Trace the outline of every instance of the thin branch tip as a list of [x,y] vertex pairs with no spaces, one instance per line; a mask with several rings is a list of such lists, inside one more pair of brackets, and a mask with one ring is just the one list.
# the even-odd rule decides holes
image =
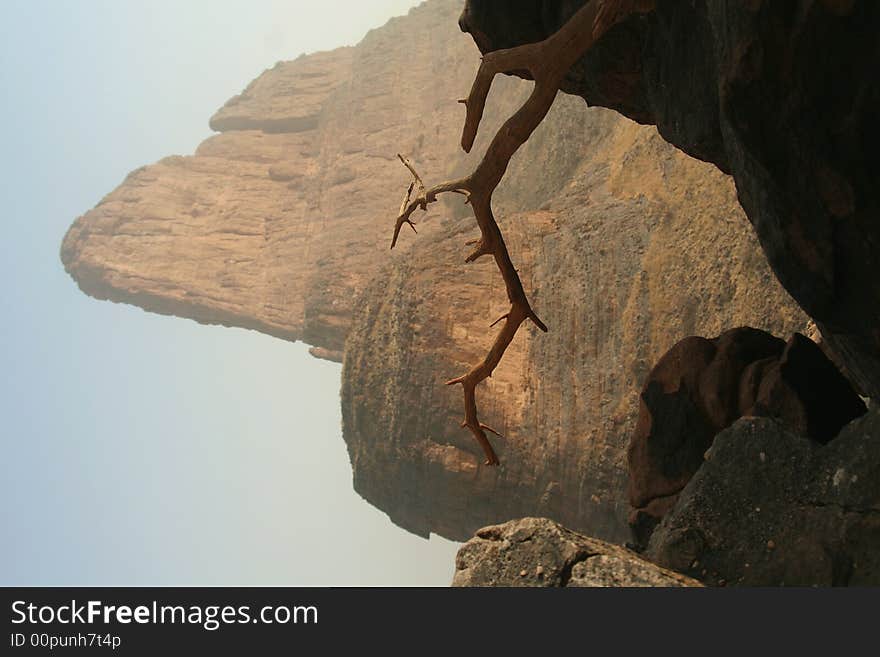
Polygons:
[[502,321],[507,319],[510,315],[510,313],[506,313],[500,317],[491,324],[490,323],[490,328],[492,328],[498,324]]

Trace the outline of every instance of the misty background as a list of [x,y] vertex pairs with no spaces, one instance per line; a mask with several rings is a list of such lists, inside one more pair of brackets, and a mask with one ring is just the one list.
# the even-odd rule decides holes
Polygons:
[[58,253],[68,226],[120,183],[129,171],[171,154],[190,154],[209,133],[208,117],[275,61],[358,42],[366,32],[419,3],[412,0],[312,2],[272,0],[79,2],[5,0],[0,7],[0,76],[5,100],[0,108],[4,245],[0,266],[3,344],[1,405],[3,443],[1,585],[449,585],[457,544],[433,536],[429,542],[403,531],[353,492],[348,456],[342,439],[339,401],[340,365],[311,359],[305,346],[238,329],[204,326],[86,297],[64,271]]

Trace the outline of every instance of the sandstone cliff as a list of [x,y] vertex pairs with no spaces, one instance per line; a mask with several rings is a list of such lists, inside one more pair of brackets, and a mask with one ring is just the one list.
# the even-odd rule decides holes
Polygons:
[[168,158],[134,173],[70,228],[60,252],[66,268],[87,294],[201,321],[253,328],[279,337],[305,340],[327,358],[345,358],[342,388],[344,429],[357,491],[410,531],[464,539],[481,526],[521,516],[546,516],[610,541],[626,539],[625,454],[638,409],[638,388],[655,361],[679,339],[748,324],[782,336],[803,328],[807,320],[774,278],[738,202],[732,181],[712,165],[695,161],[662,140],[653,127],[639,126],[606,109],[588,108],[580,98],[562,95],[543,125],[515,159],[499,193],[496,213],[533,305],[551,330],[546,336],[522,329],[491,382],[478,392],[484,419],[506,436],[496,442],[502,467],[484,468],[469,432],[460,429],[461,391],[443,387],[442,380],[464,372],[492,340],[488,325],[504,311],[503,285],[490,263],[464,266],[465,242],[476,234],[468,211],[455,202],[436,207],[392,255],[388,250],[391,225],[409,176],[394,156],[399,150],[410,155],[429,184],[466,171],[485,148],[486,139],[528,90],[525,83],[503,78],[492,92],[482,135],[469,158],[457,150],[462,111],[455,101],[469,89],[479,52],[455,24],[463,2],[432,0],[367,35],[360,45],[277,64],[224,106],[210,122],[219,133],[204,142],[193,156]]

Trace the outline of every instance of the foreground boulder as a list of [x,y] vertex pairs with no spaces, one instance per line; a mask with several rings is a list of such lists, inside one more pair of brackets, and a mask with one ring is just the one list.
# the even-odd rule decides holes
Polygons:
[[778,418],[788,429],[822,445],[833,439],[844,425],[866,412],[865,404],[816,343],[797,333],[787,343],[761,330],[745,327],[727,331],[715,339],[689,337],[679,342],[663,356],[648,376],[641,393],[639,417],[628,452],[630,502],[634,509],[630,519],[637,543],[644,544],[658,521],[673,505],[678,494],[702,464],[704,455],[717,433],[742,416],[760,416]]
[[842,585],[880,585],[880,412],[876,409],[846,426],[835,439],[823,447],[784,428],[779,422],[766,418],[743,418],[716,437],[706,461],[678,496],[677,503],[652,534],[645,556],[663,566],[691,574],[710,584],[831,586]]
[[627,549],[575,533],[548,519],[542,518],[526,518],[482,529],[458,551],[453,586],[610,587],[669,587],[700,586],[699,582],[646,561]]

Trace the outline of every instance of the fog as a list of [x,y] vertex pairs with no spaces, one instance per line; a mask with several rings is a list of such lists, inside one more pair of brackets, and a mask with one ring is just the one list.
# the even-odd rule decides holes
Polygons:
[[0,107],[5,253],[0,262],[4,378],[1,400],[4,423],[2,585],[125,585],[218,584],[447,585],[451,579],[456,544],[434,537],[429,542],[400,530],[352,491],[350,466],[340,430],[339,366],[309,358],[305,346],[238,329],[210,327],[87,298],[63,270],[57,253],[66,228],[134,169],[173,153],[188,154],[207,136],[209,116],[264,69],[305,52],[356,43],[365,32],[418,3],[406,0],[382,2],[28,2],[3,2],[0,64],[5,101]]

